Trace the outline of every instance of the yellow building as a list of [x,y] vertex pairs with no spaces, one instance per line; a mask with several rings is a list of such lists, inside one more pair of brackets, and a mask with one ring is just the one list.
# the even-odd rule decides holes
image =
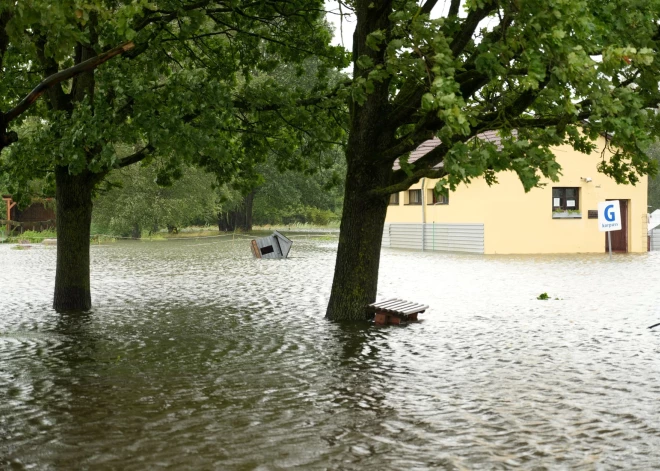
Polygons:
[[[526,192],[514,171],[497,174],[499,183],[489,187],[483,179],[475,179],[469,186],[461,185],[445,199],[436,200],[433,190],[436,180],[424,179],[407,191],[392,195],[387,213],[383,246],[432,250],[458,251],[491,254],[588,253],[603,253],[607,251],[606,232],[599,232],[597,214],[598,203],[607,200],[620,200],[624,229],[612,232],[612,249],[619,252],[647,252],[647,178],[643,177],[637,185],[619,185],[613,180],[597,171],[606,137],[599,137],[596,150],[590,155],[579,153],[566,144],[554,149],[557,161],[561,166],[563,175],[558,182],[545,181],[546,186]],[[428,141],[411,155],[409,162],[413,162],[438,144]]]

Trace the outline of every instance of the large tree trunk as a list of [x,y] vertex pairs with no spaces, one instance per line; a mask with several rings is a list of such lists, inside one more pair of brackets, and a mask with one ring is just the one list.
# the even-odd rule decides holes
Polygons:
[[[335,320],[363,320],[367,317],[366,306],[376,300],[378,275],[382,237],[389,197],[385,195],[378,196],[374,191],[388,186],[392,175],[392,162],[382,161],[382,152],[390,147],[394,141],[396,128],[388,119],[390,89],[388,80],[372,82],[373,88],[362,103],[354,101],[350,103],[350,124],[349,139],[346,151],[347,168],[345,196],[340,229],[340,237],[332,289],[326,317]],[[366,44],[368,35],[375,30],[388,31],[391,27],[389,16],[392,11],[392,2],[383,2],[378,6],[368,0],[354,1],[357,21],[353,42],[354,77],[366,76],[368,72],[357,66],[357,59],[363,55],[369,56],[377,64],[384,63],[385,47],[376,50]]]
[[67,167],[59,167],[55,168],[56,184],[57,224],[57,258],[55,287],[53,307],[57,312],[68,311],[85,311],[91,309],[90,274],[90,228],[92,212],[92,194],[97,176],[90,174],[86,171],[78,175],[70,175]]
[[376,168],[372,165],[365,166],[363,161],[354,166],[349,162],[346,178],[346,188],[340,230],[339,243],[331,295],[326,314],[327,318],[334,320],[367,320],[366,306],[376,300],[379,265],[383,231],[388,203],[388,196],[375,196],[369,192],[379,186],[383,186],[383,182],[392,171],[386,168]]
[[252,231],[252,216],[255,191],[253,191],[244,197],[241,203],[234,209],[225,213],[218,213],[218,227],[220,231],[233,231],[237,229],[244,231]]

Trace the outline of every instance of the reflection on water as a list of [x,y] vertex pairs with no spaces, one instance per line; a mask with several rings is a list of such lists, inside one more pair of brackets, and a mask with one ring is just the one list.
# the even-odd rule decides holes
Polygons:
[[[659,320],[660,253],[617,256],[610,263],[606,256],[476,256],[385,250],[381,264],[380,295],[406,298],[431,305],[422,322],[405,327],[343,326],[323,319],[331,282],[336,243],[297,239],[290,259],[282,261],[253,260],[247,243],[211,240],[116,244],[92,247],[94,312],[81,315],[58,315],[50,310],[56,250],[46,248],[18,251],[0,245],[0,468],[139,470],[160,467],[175,469],[495,469],[515,468],[654,469],[660,461],[660,422],[656,403],[660,393],[660,328],[646,329]],[[554,299],[535,300],[544,291]]]

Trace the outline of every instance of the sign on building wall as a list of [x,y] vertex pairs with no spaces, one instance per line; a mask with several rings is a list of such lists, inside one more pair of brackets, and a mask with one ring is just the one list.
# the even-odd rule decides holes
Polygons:
[[601,202],[598,205],[598,219],[599,231],[606,232],[622,229],[622,223],[621,218],[620,205],[618,200],[611,201]]

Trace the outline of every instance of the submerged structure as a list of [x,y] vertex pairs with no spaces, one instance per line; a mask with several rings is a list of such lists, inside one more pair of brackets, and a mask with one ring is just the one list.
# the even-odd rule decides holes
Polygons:
[[418,314],[424,313],[430,306],[395,298],[370,304],[367,308],[368,311],[375,313],[374,319],[374,323],[380,325],[384,325],[391,324],[398,325],[418,320]]
[[252,240],[251,245],[252,252],[255,258],[276,259],[282,259],[287,258],[293,242],[289,239],[277,231],[274,231],[272,235]]
[[29,230],[38,231],[55,228],[56,226],[55,201],[51,198],[47,198],[33,201],[29,206],[21,210],[17,207],[17,202],[12,199],[11,195],[2,195],[2,199],[5,204],[6,210],[6,219],[2,219],[5,217],[5,211],[0,212],[0,225],[5,226],[7,234],[13,233],[22,233]]

